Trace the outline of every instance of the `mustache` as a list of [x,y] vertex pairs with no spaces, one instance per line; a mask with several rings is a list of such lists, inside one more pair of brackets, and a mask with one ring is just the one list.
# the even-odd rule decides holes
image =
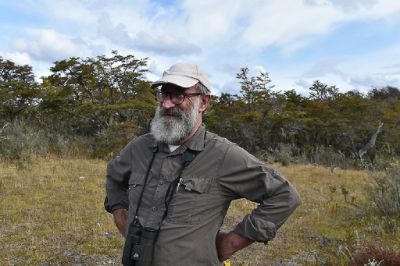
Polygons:
[[160,108],[159,113],[161,115],[166,115],[173,116],[182,117],[183,113],[183,111],[178,108],[164,109],[166,108]]

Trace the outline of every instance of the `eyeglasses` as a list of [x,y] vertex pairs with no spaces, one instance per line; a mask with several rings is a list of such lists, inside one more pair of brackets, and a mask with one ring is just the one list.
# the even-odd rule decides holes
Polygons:
[[157,99],[160,103],[164,101],[168,96],[169,98],[173,104],[178,105],[182,104],[185,99],[190,97],[195,96],[203,95],[203,93],[182,93],[176,92],[174,93],[166,91],[158,91],[156,94]]

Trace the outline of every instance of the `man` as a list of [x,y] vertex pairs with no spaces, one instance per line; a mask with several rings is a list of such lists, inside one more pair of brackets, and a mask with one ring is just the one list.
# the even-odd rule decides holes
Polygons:
[[[125,236],[129,225],[137,224],[141,227],[158,230],[152,257],[152,265],[219,265],[237,251],[256,241],[266,243],[274,237],[277,230],[300,203],[299,195],[287,180],[278,173],[235,144],[206,130],[202,122],[203,114],[211,100],[210,91],[211,86],[206,74],[196,65],[179,63],[172,66],[164,72],[163,77],[151,85],[160,89],[157,94],[158,106],[151,127],[151,132],[133,140],[122,150],[120,155],[109,163],[107,170],[107,196],[105,204],[106,210],[113,214],[115,223],[121,234]],[[260,205],[244,218],[232,231],[227,233],[219,231],[231,200],[246,198]]]

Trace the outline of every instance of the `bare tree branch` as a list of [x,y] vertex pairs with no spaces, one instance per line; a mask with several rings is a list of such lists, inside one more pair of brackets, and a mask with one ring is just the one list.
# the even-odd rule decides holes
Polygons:
[[380,120],[379,125],[376,131],[371,137],[368,143],[362,148],[358,151],[359,160],[360,159],[364,158],[363,157],[368,151],[369,150],[375,146],[376,141],[377,137],[382,130],[383,124]]

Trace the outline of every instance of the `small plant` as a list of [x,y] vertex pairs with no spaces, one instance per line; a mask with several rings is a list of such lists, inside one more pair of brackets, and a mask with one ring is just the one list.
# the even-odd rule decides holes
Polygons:
[[330,200],[332,201],[334,197],[334,195],[337,189],[336,186],[332,185],[330,185],[328,186],[330,193]]
[[383,260],[379,261],[378,261],[374,259],[370,260],[371,259],[368,259],[368,263],[363,265],[368,266],[379,266],[384,262]]
[[347,202],[347,198],[349,194],[349,192],[345,186],[346,185],[341,185],[341,190],[343,197],[344,195],[345,202]]

